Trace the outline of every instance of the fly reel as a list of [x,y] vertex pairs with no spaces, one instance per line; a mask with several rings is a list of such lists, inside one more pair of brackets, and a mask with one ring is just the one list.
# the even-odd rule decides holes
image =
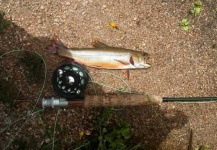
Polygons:
[[53,74],[52,81],[53,87],[55,92],[61,97],[68,98],[66,99],[77,98],[82,98],[88,82],[89,81],[89,77],[87,71],[82,65],[75,63],[69,63],[61,66],[56,69]]

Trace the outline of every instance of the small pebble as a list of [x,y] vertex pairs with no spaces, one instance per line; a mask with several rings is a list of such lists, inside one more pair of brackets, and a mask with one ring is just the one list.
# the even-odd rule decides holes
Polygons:
[[69,6],[70,4],[70,2],[66,2],[66,5]]
[[44,8],[44,6],[40,6],[40,9],[43,10]]
[[91,133],[91,131],[89,130],[85,130],[85,135],[90,135]]
[[48,137],[46,140],[45,138],[45,143],[50,143],[50,139]]

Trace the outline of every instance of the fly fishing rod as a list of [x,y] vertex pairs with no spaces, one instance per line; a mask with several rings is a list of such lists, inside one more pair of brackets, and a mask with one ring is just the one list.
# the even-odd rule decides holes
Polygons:
[[99,107],[118,106],[140,106],[150,104],[159,104],[165,102],[185,102],[189,103],[206,102],[217,102],[217,97],[193,97],[173,98],[163,97],[152,95],[140,95],[129,94],[125,95],[116,95],[98,96],[100,95],[92,96],[88,95],[82,100],[78,100],[74,99],[72,100],[68,100],[64,98],[59,98],[43,99],[42,102],[42,106],[43,108],[48,107],[54,108],[59,107],[81,107],[83,106],[88,108],[95,107]]
[[178,98],[174,97],[164,97],[153,95],[141,94],[135,93],[111,95],[85,95],[84,97],[84,92],[88,83],[89,79],[88,71],[82,65],[75,63],[69,63],[61,66],[56,69],[53,74],[52,81],[53,86],[54,90],[61,98],[46,98],[42,99],[42,108],[50,107],[54,108],[59,107],[88,107],[86,108],[92,107],[96,107],[119,106],[133,106],[140,105],[155,104],[159,104],[165,102],[213,102],[217,101],[217,97],[182,97]]

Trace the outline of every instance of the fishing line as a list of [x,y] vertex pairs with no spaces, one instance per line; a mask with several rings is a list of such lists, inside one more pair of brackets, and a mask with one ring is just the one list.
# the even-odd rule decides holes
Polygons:
[[53,140],[52,145],[52,150],[54,150],[54,142],[55,144],[54,140],[55,141],[56,127],[58,118],[59,110],[58,108],[55,118],[54,129],[53,134],[53,138],[52,142]]
[[[128,87],[129,91],[126,91],[126,93],[132,93],[131,89],[128,83],[122,78],[112,73],[107,72],[103,71],[95,73],[91,73],[94,75],[95,74],[104,74],[111,75],[119,79]],[[108,87],[112,87],[111,88],[113,87],[105,85]],[[117,88],[113,88],[116,90],[117,90]],[[97,81],[96,83],[98,84]],[[99,84],[101,84],[100,82]]]
[[[35,107],[36,108],[38,103],[41,98],[42,93],[45,87],[45,84],[47,76],[47,68],[46,61],[44,59],[38,52],[26,50],[20,49],[22,50],[12,50],[8,52],[3,53],[5,54],[0,55],[0,59],[4,58],[3,57],[3,56],[13,53],[25,51],[37,54],[43,61],[44,67],[44,79],[43,81],[41,90],[39,90],[39,93],[37,99],[36,97],[36,102],[30,114],[31,114],[35,111]],[[23,124],[15,134],[10,141],[6,146],[4,149],[5,150],[7,149],[14,140],[15,138],[24,126],[29,119],[31,118],[31,115],[28,115],[27,118]]]
[[38,113],[44,110],[45,109],[41,109],[37,111],[32,113],[33,114],[29,114],[18,119],[8,125],[3,129],[0,131],[0,133],[2,133],[6,130],[12,125],[21,120],[29,116],[33,116]]

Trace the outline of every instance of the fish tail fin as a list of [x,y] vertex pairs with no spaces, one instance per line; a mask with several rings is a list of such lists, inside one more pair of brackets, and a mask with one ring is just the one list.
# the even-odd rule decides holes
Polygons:
[[61,41],[58,37],[58,36],[54,34],[50,45],[47,47],[47,51],[50,53],[54,54],[58,54],[59,50],[62,49],[67,49],[67,48]]

